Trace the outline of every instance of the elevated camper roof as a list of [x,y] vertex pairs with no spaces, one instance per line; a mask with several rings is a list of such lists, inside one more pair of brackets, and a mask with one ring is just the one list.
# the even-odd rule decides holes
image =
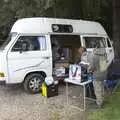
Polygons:
[[23,33],[28,34],[45,34],[54,33],[51,26],[54,24],[69,25],[71,25],[73,29],[73,34],[95,34],[102,35],[106,36],[107,35],[104,29],[99,23],[95,22],[80,20],[64,19],[48,18],[44,18],[40,17],[42,18],[24,18],[16,21],[11,30],[11,32]]

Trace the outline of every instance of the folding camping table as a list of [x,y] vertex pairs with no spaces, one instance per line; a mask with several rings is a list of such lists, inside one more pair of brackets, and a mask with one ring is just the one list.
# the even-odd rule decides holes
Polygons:
[[[81,83],[77,81],[72,79],[72,80],[68,78],[67,77],[64,81],[66,82],[66,91],[67,99],[67,103],[69,106],[68,98],[69,100],[68,93],[68,83],[70,83],[76,85],[84,87],[83,88],[83,101],[84,99],[83,104],[83,108],[80,108],[80,110],[85,111],[86,107],[86,97],[87,99],[86,94],[86,87],[85,89],[86,85],[88,85],[94,81],[92,80],[88,80],[84,82]],[[94,100],[95,102],[95,99],[90,98],[90,100]],[[88,99],[89,99],[89,98],[88,97]]]

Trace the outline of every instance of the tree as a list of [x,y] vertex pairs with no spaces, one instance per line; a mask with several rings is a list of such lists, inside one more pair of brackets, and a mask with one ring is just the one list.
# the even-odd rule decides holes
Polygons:
[[113,33],[114,45],[116,56],[116,57],[120,59],[120,51],[119,47],[120,43],[120,13],[119,15],[120,7],[120,1],[118,0],[113,0]]
[[112,0],[20,0],[1,0],[0,3],[0,17],[0,33],[1,39],[6,39],[6,38],[11,27],[16,20],[21,18],[28,17],[37,17],[42,16],[62,18],[80,19],[93,20],[101,22],[105,27],[107,29],[108,33],[111,33],[111,28],[112,22],[111,13],[112,9],[110,8],[112,3],[108,2]]
[[41,16],[44,11],[48,8],[51,3],[51,0],[3,0],[5,1],[0,1],[0,17],[1,15],[0,20],[0,34],[1,38],[0,39],[6,39],[6,37],[7,37],[11,27],[16,20],[21,18],[30,17],[37,17]]
[[48,16],[49,17],[65,18],[78,19],[92,20],[100,22],[106,29],[110,36],[112,37],[112,0],[53,0],[53,6],[52,6],[48,9],[46,10],[44,15]]

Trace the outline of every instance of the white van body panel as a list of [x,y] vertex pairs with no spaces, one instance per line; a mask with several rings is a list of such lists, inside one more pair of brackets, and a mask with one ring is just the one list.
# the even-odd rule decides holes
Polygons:
[[95,34],[104,35],[108,36],[107,35],[104,29],[99,23],[95,22],[86,21],[80,20],[75,20],[65,19],[61,19],[45,18],[26,18],[24,19],[18,20],[13,26],[11,30],[11,32],[24,33],[31,33],[38,34],[42,33],[40,34],[45,34],[52,33],[52,29],[51,25],[54,24],[65,24],[72,25],[73,29],[73,33],[71,34]]
[[[0,78],[0,80],[5,80],[6,83],[22,83],[26,75],[32,72],[41,71],[45,73],[47,77],[51,77],[52,75],[52,57],[51,44],[50,35],[53,34],[59,34],[76,35],[80,35],[81,38],[83,37],[81,36],[87,35],[87,36],[91,35],[96,36],[100,36],[108,37],[107,34],[104,29],[99,23],[95,22],[86,21],[80,20],[60,19],[50,18],[25,18],[16,21],[11,30],[11,33],[16,33],[17,35],[12,39],[11,40],[2,52],[0,52],[0,72],[3,72],[5,75],[5,77]],[[12,52],[11,50],[14,45],[20,36],[39,36],[42,35],[46,36],[47,44],[47,50],[45,51],[28,51],[20,53],[19,51],[17,52]],[[71,33],[56,33],[52,31],[52,24],[63,24],[72,25],[73,28],[73,32]],[[112,56],[109,61],[110,64],[114,57],[114,51],[112,51]],[[84,47],[84,41],[81,39],[81,43]]]
[[52,67],[48,65],[51,65],[49,64],[50,60],[50,56],[49,59],[45,60],[46,59],[44,58],[49,56],[49,53],[43,52],[33,52],[29,51],[31,52],[27,52],[19,53],[21,52],[13,53],[8,53],[8,61],[9,77],[9,81],[13,83],[15,82],[19,82],[19,83],[23,81],[25,76],[30,72],[39,71],[41,71],[47,73],[47,76],[51,76],[52,74],[49,68],[50,68]]
[[[8,81],[5,82],[10,83],[21,83],[24,79],[27,74],[32,72],[39,71],[43,72],[47,75],[45,76],[52,76],[52,70],[51,72],[52,66],[52,57],[50,45],[50,41],[48,36],[46,35],[47,50],[43,51],[27,51],[20,53],[19,51],[17,52],[12,52],[11,49],[9,51],[7,56],[8,62],[9,77]],[[14,44],[10,47],[12,48],[12,47]]]

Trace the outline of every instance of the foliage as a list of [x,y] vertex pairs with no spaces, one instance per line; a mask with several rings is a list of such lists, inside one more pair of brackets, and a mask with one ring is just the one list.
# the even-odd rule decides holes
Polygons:
[[107,2],[111,0],[20,0],[1,0],[0,3],[0,17],[0,39],[6,39],[6,38],[11,27],[16,20],[21,18],[28,17],[37,17],[42,16],[66,18],[79,19],[83,19],[99,21],[105,26],[109,33],[111,32],[111,26],[112,22],[110,7],[110,3]]
[[41,16],[41,12],[45,9],[46,5],[47,2],[43,1],[45,0],[20,0],[22,1],[18,0],[3,0],[5,1],[0,1],[0,24],[1,22],[0,27],[0,39],[5,39],[8,34],[8,31],[9,33],[11,27],[16,20],[22,18],[28,17],[32,17]]
[[52,17],[65,18],[80,19],[91,20],[100,22],[106,29],[109,35],[111,36],[112,34],[112,0],[54,0],[54,3],[56,3],[52,6],[52,10],[51,8],[47,10],[49,11],[47,15],[51,17],[52,15]]

